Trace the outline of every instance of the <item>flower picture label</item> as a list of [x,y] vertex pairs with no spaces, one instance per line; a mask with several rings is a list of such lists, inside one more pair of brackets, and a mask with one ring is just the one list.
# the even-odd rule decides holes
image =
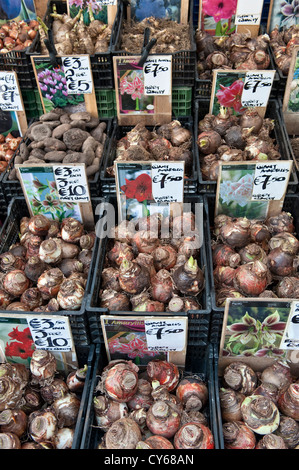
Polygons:
[[186,348],[187,318],[177,317],[171,320],[167,319],[153,319],[145,320],[145,328],[147,347],[149,351],[163,351],[167,352],[182,351]]
[[79,165],[72,165],[62,166],[60,165],[54,166],[54,172],[55,180],[60,201],[69,202],[89,202],[90,200],[89,191],[84,164]]
[[23,111],[24,109],[23,105],[20,91],[16,74],[13,72],[6,72],[0,71],[0,107],[2,111]]
[[52,351],[59,351],[64,352],[71,351],[73,347],[73,341],[68,317],[64,316],[40,316],[28,318],[28,323],[33,340],[38,349],[44,349]]
[[90,61],[88,54],[75,57],[76,56],[70,56],[62,57],[62,63],[64,71],[66,82],[67,90],[69,94],[91,94],[93,91],[93,84]]
[[292,166],[292,161],[274,161],[267,163],[257,163],[256,165],[254,177],[253,181],[252,200],[281,200],[286,192]]
[[168,203],[179,202],[183,202],[184,188],[184,162],[156,162],[151,164],[152,176],[152,192],[155,202],[164,202]]
[[241,98],[241,102],[243,107],[255,107],[253,108],[265,107],[267,106],[270,95],[274,77],[276,71],[272,70],[273,71],[266,71],[246,72],[242,94]]
[[144,95],[171,95],[172,61],[172,56],[163,56],[149,55],[143,67],[144,79]]

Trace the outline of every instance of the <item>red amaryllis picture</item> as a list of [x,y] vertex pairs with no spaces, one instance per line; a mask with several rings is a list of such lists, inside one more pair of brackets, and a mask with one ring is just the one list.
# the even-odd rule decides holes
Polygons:
[[34,349],[34,343],[30,331],[31,330],[27,327],[23,330],[19,330],[18,326],[12,330],[8,335],[12,340],[12,341],[6,343],[5,351],[6,357],[19,357],[22,359],[27,359],[31,357]]
[[152,199],[152,180],[149,174],[144,173],[140,175],[134,180],[130,180],[130,181],[126,179],[126,185],[121,186],[121,190],[125,193],[126,197],[129,198],[135,199],[139,202],[143,202]]
[[237,0],[202,0],[202,16],[203,14],[202,24],[203,30],[211,32],[214,30],[216,36],[221,36],[227,34],[231,34],[235,29],[235,25],[231,23],[236,12],[237,4]]
[[216,96],[218,100],[219,105],[228,108],[232,108],[237,113],[242,113],[245,109],[242,105],[241,99],[244,85],[244,83],[241,79],[237,79],[239,80],[234,81],[231,85],[227,86],[220,84],[220,89],[216,92]]

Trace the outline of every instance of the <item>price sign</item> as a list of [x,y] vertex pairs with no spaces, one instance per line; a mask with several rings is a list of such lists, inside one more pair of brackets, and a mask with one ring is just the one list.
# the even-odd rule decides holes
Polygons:
[[171,95],[172,91],[171,82],[172,84],[172,56],[163,56],[149,55],[143,67],[144,79],[144,95]]
[[34,343],[38,349],[46,349],[52,351],[60,351],[62,352],[71,351],[73,347],[73,342],[69,324],[69,320],[66,316],[48,317],[38,316],[34,318],[31,317],[27,320]]
[[238,0],[237,9],[236,11],[235,22],[236,25],[255,25],[260,24],[262,8],[263,6],[263,1],[259,0],[251,0],[249,3],[248,0]]
[[169,203],[176,202],[183,202],[184,190],[184,162],[159,162],[151,164],[152,182],[152,191],[155,202],[165,202]]
[[299,350],[299,301],[293,301],[291,307],[290,313],[287,322],[281,342],[280,347],[282,349],[286,349]]
[[97,0],[95,3],[101,6],[112,5],[117,5],[117,0]]
[[187,318],[177,317],[171,320],[159,319],[144,320],[147,345],[147,349],[151,351],[166,351],[164,352],[182,351],[186,346]]
[[89,202],[90,198],[88,184],[86,176],[85,167],[84,163],[83,165],[67,166],[54,166],[54,175],[56,183],[58,193],[60,201],[67,202]]
[[273,161],[266,163],[256,164],[256,167],[253,181],[252,200],[281,200],[286,192],[292,166],[292,161]]
[[93,83],[90,62],[89,55],[76,56],[78,57],[72,56],[62,57],[62,63],[66,80],[67,89],[69,94],[91,94],[93,91]]
[[23,105],[18,83],[17,78],[14,72],[0,72],[0,107],[2,111],[23,111]]
[[269,99],[273,82],[275,71],[274,70],[270,71],[264,71],[246,72],[241,100],[242,105],[245,107],[266,107]]

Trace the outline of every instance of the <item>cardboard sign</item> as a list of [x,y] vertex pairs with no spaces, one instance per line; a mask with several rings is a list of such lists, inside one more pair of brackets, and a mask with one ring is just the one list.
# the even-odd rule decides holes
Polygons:
[[[253,298],[231,299],[226,299],[219,353],[219,375],[221,375],[225,367],[234,361],[239,360],[245,362],[256,371],[261,371],[278,359],[287,360],[291,368],[291,373],[298,375],[299,362],[297,357],[299,352],[295,350],[281,349],[281,340],[287,327],[288,319],[292,310],[293,299],[261,299]],[[236,330],[240,331],[239,335],[234,334]]]
[[[0,71],[0,108],[2,116],[1,122],[1,133],[6,135],[13,130],[18,130],[20,135],[24,135],[28,127],[22,96],[16,72],[12,72]],[[8,126],[4,125],[4,121],[7,121]],[[10,121],[11,127],[9,125]]]
[[164,352],[183,351],[186,347],[186,336],[188,321],[187,317],[182,318],[174,317],[176,318],[166,319],[157,318],[149,320],[145,320],[145,329],[147,345],[149,351],[166,351]]
[[[210,113],[217,115],[221,106],[231,108],[234,114],[240,114],[248,107],[254,107],[258,112],[261,117],[264,117],[272,87],[275,71],[264,70],[254,71],[245,71],[229,70],[225,71],[215,69],[213,73],[212,89],[210,103]],[[231,96],[236,97],[232,103]],[[227,102],[227,95],[231,98]]]
[[250,31],[252,37],[258,36],[259,32],[262,12],[263,6],[263,0],[253,0],[249,2],[246,0],[238,0],[235,19],[236,29],[239,34],[246,31]]
[[77,15],[80,10],[82,10],[82,15],[84,23],[88,25],[91,21],[90,12],[89,8],[92,8],[92,13],[93,17],[92,19],[101,21],[109,25],[113,25],[116,16],[117,10],[117,0],[93,0],[93,3],[86,0],[83,0],[79,3],[74,0],[67,0],[67,11],[69,15],[73,18]]
[[[171,121],[172,111],[172,99],[171,95],[146,95],[144,67],[138,65],[141,56],[132,56],[128,57],[116,56],[113,59],[117,112],[117,116],[119,125],[130,125],[134,126],[138,123],[142,123],[145,125],[160,125]],[[161,89],[165,89],[164,84]],[[151,91],[155,90],[151,87]]]
[[266,108],[269,100],[274,78],[275,74],[274,70],[270,71],[260,71],[246,72],[241,100],[242,106],[246,108]]
[[57,369],[62,372],[67,372],[77,367],[78,365],[77,357],[68,316],[61,315],[39,313],[38,315],[33,312],[29,314],[25,312],[4,312],[0,314],[0,362],[7,362],[20,363],[29,367],[33,349],[45,349],[50,350],[55,357],[57,362]]
[[299,103],[298,105],[299,97],[299,46],[296,46],[293,51],[292,56],[289,72],[286,85],[282,108],[286,129],[289,135],[299,135]]
[[145,95],[172,95],[172,56],[160,56],[150,55],[147,59],[143,67],[144,81],[144,85]]
[[81,56],[72,56],[62,57],[62,64],[64,71],[66,82],[68,94],[91,94],[93,91],[93,81],[91,69],[90,59],[88,55],[83,55]]
[[118,204],[119,221],[129,218],[142,217],[158,212],[167,217],[170,213],[172,204],[179,203],[183,203],[184,193],[184,162],[118,162],[114,161],[117,200]]
[[[84,163],[82,171],[82,164],[67,164],[63,165],[47,164],[34,164],[34,166],[30,166],[15,164],[18,176],[26,201],[30,215],[42,214],[51,219],[57,220],[60,222],[67,217],[72,217],[82,222],[87,230],[94,228],[94,218],[89,193],[87,202],[82,201],[82,188],[75,190],[77,187],[73,179],[69,183],[65,173],[71,172],[70,176],[76,175],[78,165],[80,168],[80,174],[85,170]],[[55,169],[57,174],[57,168],[59,169],[58,174],[55,175]],[[58,187],[55,179],[58,178]],[[84,190],[89,187],[83,186]],[[66,181],[66,186],[62,182]],[[67,201],[63,199],[67,196]]]
[[57,189],[60,201],[65,202],[89,202],[90,200],[89,189],[88,182],[86,177],[85,164],[73,166],[65,165],[53,165],[54,175]]
[[[186,336],[188,329],[188,318],[181,315],[168,317],[164,314],[155,314],[155,316],[141,315],[135,315],[130,312],[130,315],[125,316],[121,315],[101,315],[101,322],[108,361],[121,358],[128,360],[133,360],[139,367],[145,367],[150,361],[155,359],[166,360],[175,364],[179,367],[184,368],[185,364],[187,343]],[[149,330],[155,329],[155,336],[161,336],[162,341],[166,346],[167,340],[163,339],[168,334],[171,336],[175,334],[172,330],[177,329],[184,329],[184,340],[182,339],[181,343],[185,342],[185,348],[178,351],[173,348],[161,347],[149,347],[148,342],[149,335],[152,339],[154,335],[148,333]],[[167,324],[172,332],[166,334]],[[161,335],[157,332],[158,323],[161,331]],[[182,331],[176,335],[183,335]],[[173,328],[174,323],[178,324]]]
[[[78,111],[86,111],[91,113],[93,117],[98,117],[98,111],[94,87],[90,81],[86,83],[86,70],[83,71],[84,75],[81,84],[77,72],[81,74],[79,69],[75,72],[68,71],[68,79],[66,77],[61,57],[56,57],[57,65],[52,65],[49,56],[31,56],[31,60],[41,100],[44,114],[56,108],[61,108],[68,112],[74,113]],[[69,59],[72,64],[74,62],[78,64],[76,57],[73,62],[73,56],[64,56],[64,60]],[[70,94],[68,89],[72,83],[75,88]],[[82,56],[88,58],[82,60],[89,63],[89,71],[90,69],[89,56]],[[67,61],[67,67],[71,63]],[[73,76],[74,72],[78,79]],[[88,89],[85,88],[88,84]]]
[[166,18],[179,23],[186,24],[188,23],[189,15],[189,0],[173,0],[166,5],[164,3],[156,1],[149,2],[148,0],[139,0],[138,2],[134,1],[130,2],[130,4],[127,8],[127,18],[132,19],[136,21],[141,21],[146,18],[153,16],[159,18]]
[[254,219],[263,220],[270,216],[276,215],[280,213],[282,209],[292,167],[293,161],[270,161],[261,162],[233,162],[227,163],[221,162],[219,166],[219,173],[217,183],[215,210],[215,216],[219,214],[225,214],[234,217],[245,217],[249,219]]
[[33,316],[27,320],[34,343],[38,349],[45,349],[51,351],[58,351],[65,352],[73,350],[73,343],[69,320],[66,316],[57,316],[53,317],[41,316]]

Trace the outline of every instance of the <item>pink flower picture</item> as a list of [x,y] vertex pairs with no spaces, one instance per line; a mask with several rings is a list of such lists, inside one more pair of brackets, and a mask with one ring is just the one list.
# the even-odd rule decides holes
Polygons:
[[244,84],[244,82],[240,79],[238,79],[229,86],[226,87],[220,84],[220,89],[216,92],[216,96],[218,100],[220,106],[228,108],[233,108],[235,112],[240,113],[245,109],[242,105],[241,100]]

